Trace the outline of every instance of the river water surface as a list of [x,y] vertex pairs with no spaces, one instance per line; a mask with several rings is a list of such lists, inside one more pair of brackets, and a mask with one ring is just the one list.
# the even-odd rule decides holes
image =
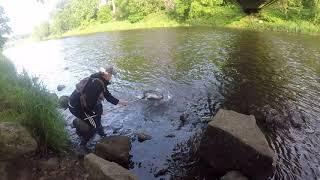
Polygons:
[[[320,175],[320,36],[289,35],[281,33],[268,33],[206,28],[170,28],[166,29],[140,30],[100,33],[92,35],[16,45],[7,48],[4,53],[14,62],[20,71],[23,67],[30,73],[39,77],[48,88],[59,95],[70,95],[79,80],[97,71],[100,66],[111,64],[117,67],[118,73],[109,88],[114,96],[132,101],[128,107],[119,108],[109,111],[114,107],[109,103],[104,104],[103,124],[108,135],[115,134],[122,134],[132,137],[132,171],[142,180],[178,178],[170,169],[163,176],[155,177],[159,170],[168,168],[173,161],[173,157],[189,139],[205,127],[204,117],[213,116],[219,108],[231,109],[242,113],[255,115],[268,140],[271,147],[278,155],[276,170],[272,179],[297,179],[302,180],[317,179]],[[152,89],[165,93],[165,100],[156,103],[138,99],[144,91]],[[145,132],[154,138],[139,144],[134,135],[139,132]],[[79,140],[75,134],[75,130],[68,126],[68,130],[72,140],[76,144]],[[183,123],[179,118],[182,113],[189,113],[189,118]],[[63,91],[57,92],[56,87],[60,84],[67,85]],[[71,122],[72,116],[66,111],[67,124]],[[200,178],[199,174],[192,178]]]

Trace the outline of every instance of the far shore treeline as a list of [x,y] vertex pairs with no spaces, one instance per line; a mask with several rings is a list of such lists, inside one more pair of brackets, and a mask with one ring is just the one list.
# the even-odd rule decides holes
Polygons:
[[270,2],[262,1],[261,5],[249,10],[245,0],[241,5],[234,0],[61,0],[52,14],[50,21],[42,23],[34,29],[33,36],[41,40],[45,39],[78,34],[83,34],[115,30],[142,28],[163,27],[188,26],[200,25],[250,29],[257,30],[263,30],[282,31],[298,33],[314,34],[318,34],[320,30],[320,0],[270,0]]

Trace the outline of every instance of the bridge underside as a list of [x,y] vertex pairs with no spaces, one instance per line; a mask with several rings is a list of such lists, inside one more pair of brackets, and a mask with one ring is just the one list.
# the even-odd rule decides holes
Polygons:
[[275,1],[277,0],[237,0],[237,1],[240,5],[244,11],[244,12],[248,14],[255,13],[259,12],[260,9],[266,5]]

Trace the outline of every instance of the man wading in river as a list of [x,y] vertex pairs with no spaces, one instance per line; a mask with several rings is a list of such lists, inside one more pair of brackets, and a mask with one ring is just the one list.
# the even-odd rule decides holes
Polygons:
[[100,72],[93,74],[89,77],[82,80],[76,85],[76,90],[71,94],[69,104],[69,109],[71,113],[82,121],[84,121],[91,128],[86,132],[81,132],[78,126],[77,128],[77,133],[81,138],[81,146],[86,146],[87,143],[94,135],[97,132],[100,136],[105,137],[106,135],[101,124],[101,116],[103,112],[102,104],[102,100],[106,99],[109,102],[115,105],[119,104],[125,106],[129,105],[127,101],[119,100],[111,95],[107,88],[115,72],[112,66],[110,66],[105,69],[100,67]]

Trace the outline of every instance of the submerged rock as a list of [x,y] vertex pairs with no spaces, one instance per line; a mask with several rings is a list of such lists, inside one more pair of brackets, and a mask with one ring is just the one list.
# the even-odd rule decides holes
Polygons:
[[155,176],[157,179],[157,177],[166,175],[169,171],[166,167],[165,169],[162,169],[158,171],[158,172],[154,174],[154,178]]
[[174,138],[176,136],[173,134],[169,134],[164,137],[170,138]]
[[26,129],[19,124],[18,123],[4,122],[0,124],[0,160],[4,160],[17,158],[22,155],[33,152],[37,149],[37,143],[35,140]]
[[129,166],[129,154],[131,147],[131,142],[129,137],[123,136],[111,136],[101,139],[96,145],[95,154],[99,156],[104,159],[114,162],[115,162],[126,168],[130,167]]
[[143,95],[142,99],[153,100],[162,100],[164,98],[163,94],[157,91],[151,90],[147,90],[149,91],[145,91],[143,94]]
[[221,176],[221,180],[248,180],[248,178],[242,175],[241,172],[237,171],[231,171],[229,172],[222,177]]
[[59,104],[61,108],[67,109],[68,108],[69,98],[68,96],[61,96],[59,99]]
[[265,179],[272,174],[276,158],[274,153],[269,146],[264,135],[256,124],[254,116],[243,115],[233,111],[224,110],[220,109],[213,119],[209,124],[201,141],[200,148],[200,154],[201,158],[209,163],[217,173],[221,174],[225,173],[231,169],[237,169],[256,180]]
[[188,119],[189,115],[188,113],[183,113],[180,115],[180,119],[183,123],[184,122]]
[[63,85],[58,85],[57,88],[58,91],[61,91],[67,86]]
[[151,140],[152,138],[153,137],[149,135],[144,133],[139,133],[137,134],[138,138],[138,141],[141,142],[148,140]]
[[128,170],[124,168],[113,162],[108,161],[97,156],[91,153],[91,154],[86,155],[84,159],[84,164],[85,168],[89,173],[89,179],[102,180],[137,180],[138,178]]

